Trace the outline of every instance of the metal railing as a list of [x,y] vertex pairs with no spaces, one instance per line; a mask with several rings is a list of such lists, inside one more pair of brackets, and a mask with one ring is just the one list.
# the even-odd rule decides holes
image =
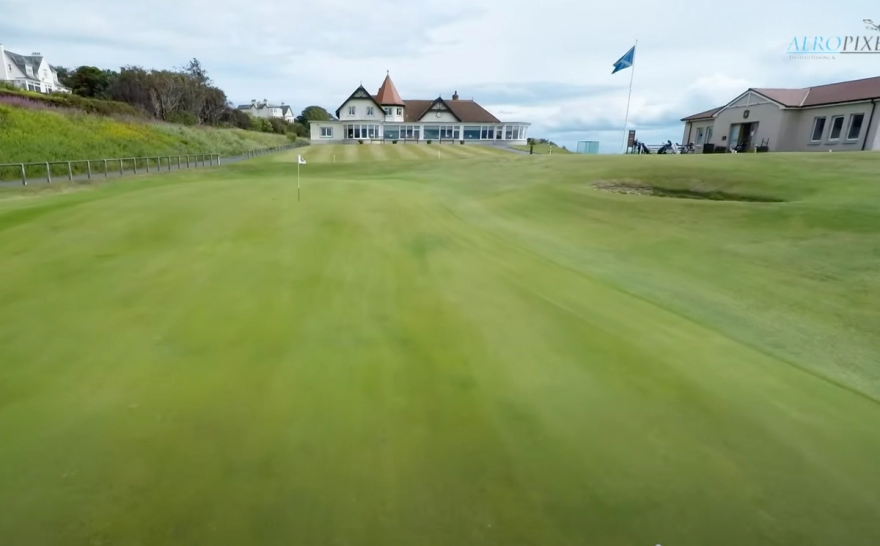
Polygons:
[[[22,185],[28,185],[28,181],[41,180],[51,184],[53,180],[53,169],[55,179],[62,178],[72,182],[75,177],[90,180],[95,178],[157,172],[165,172],[192,168],[221,166],[221,154],[206,154],[172,155],[124,158],[106,158],[87,160],[69,160],[34,162],[21,162],[0,164],[0,169],[13,169],[19,172]],[[288,145],[249,151],[240,157],[246,159],[287,150],[306,145],[308,143],[293,143]]]

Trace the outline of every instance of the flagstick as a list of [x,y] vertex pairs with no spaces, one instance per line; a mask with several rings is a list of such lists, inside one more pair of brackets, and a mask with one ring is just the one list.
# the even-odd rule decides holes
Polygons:
[[623,138],[623,150],[625,153],[627,147],[628,127],[628,118],[630,107],[631,96],[634,77],[635,67],[635,61],[636,56],[638,40],[636,40],[635,45],[633,49],[633,63],[631,66],[631,80],[629,88],[629,92],[627,105],[625,121],[625,126]]
[[300,202],[300,167],[299,158],[297,161],[297,188],[298,202]]

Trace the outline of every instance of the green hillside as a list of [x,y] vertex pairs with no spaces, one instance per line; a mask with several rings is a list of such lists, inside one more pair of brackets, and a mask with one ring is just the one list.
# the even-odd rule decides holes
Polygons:
[[286,136],[233,129],[198,127],[139,121],[123,121],[108,117],[65,110],[31,109],[0,105],[0,163],[45,161],[69,159],[92,159],[112,157],[133,157],[180,154],[217,153],[224,155],[238,155],[250,150],[283,145],[291,142]]

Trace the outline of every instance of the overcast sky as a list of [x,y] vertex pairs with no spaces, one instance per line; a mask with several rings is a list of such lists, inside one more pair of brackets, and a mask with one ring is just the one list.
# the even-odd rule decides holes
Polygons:
[[474,98],[503,120],[532,122],[531,136],[550,138],[571,148],[579,140],[600,140],[603,153],[620,151],[631,70],[611,76],[612,64],[638,40],[630,121],[643,141],[681,140],[680,118],[727,102],[749,87],[798,87],[880,75],[880,55],[838,56],[837,60],[792,60],[784,53],[795,36],[871,35],[861,20],[880,21],[880,5],[875,0],[732,2],[676,2],[669,0],[591,2],[584,0],[442,0],[430,2],[407,0],[234,1],[230,0],[1,0],[0,43],[19,54],[40,51],[53,64],[72,67],[82,64],[114,69],[127,64],[156,68],[179,66],[196,56],[234,103],[263,99],[290,104],[297,110],[314,103],[333,111],[361,83],[375,93],[388,69],[403,98],[448,98],[456,89],[463,98]]

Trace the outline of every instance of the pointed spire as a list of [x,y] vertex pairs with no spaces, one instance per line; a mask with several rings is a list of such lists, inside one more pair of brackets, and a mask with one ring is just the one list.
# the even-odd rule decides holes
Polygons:
[[390,70],[378,92],[376,98],[379,103],[384,106],[405,106],[405,105],[397,91],[390,77]]

